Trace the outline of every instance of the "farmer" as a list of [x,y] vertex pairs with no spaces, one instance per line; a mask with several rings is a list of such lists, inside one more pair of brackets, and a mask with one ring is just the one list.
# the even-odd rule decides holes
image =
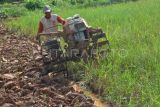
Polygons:
[[47,33],[54,32],[58,31],[58,27],[57,24],[60,23],[63,25],[65,24],[65,20],[61,17],[55,14],[50,13],[52,12],[52,11],[49,5],[45,5],[43,11],[45,15],[46,16],[42,17],[41,21],[40,19],[38,30],[37,35],[40,33]]

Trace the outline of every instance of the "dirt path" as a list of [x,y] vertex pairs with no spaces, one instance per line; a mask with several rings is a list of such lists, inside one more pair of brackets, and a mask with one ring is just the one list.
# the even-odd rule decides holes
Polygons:
[[94,105],[97,107],[111,107],[111,105],[103,102],[99,99],[98,99],[96,95],[85,89],[84,89],[77,84],[75,83],[73,86],[73,87],[77,92],[81,92],[81,91],[86,95],[88,95],[93,101],[94,99]]
[[[53,78],[53,75],[51,75],[40,77],[41,68],[42,66],[42,62],[40,61],[41,55],[39,54],[40,52],[40,47],[28,38],[24,36],[15,34],[16,33],[11,33],[4,28],[0,24],[0,106],[3,107],[28,107],[32,106],[33,107],[95,107],[94,102],[91,98],[86,96],[81,92],[77,90],[72,86],[68,80],[64,78],[56,77]],[[99,105],[96,107],[105,107],[103,106]],[[95,100],[97,99],[92,98]],[[96,100],[99,102],[101,101]]]

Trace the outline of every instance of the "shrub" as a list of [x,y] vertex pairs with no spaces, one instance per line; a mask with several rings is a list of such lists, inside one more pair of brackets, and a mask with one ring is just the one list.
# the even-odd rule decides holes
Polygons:
[[85,2],[85,0],[76,0],[76,2],[80,4],[84,4]]
[[[4,4],[0,7],[1,9],[0,8],[0,13],[3,13],[9,17],[17,17],[22,16],[26,14],[27,10],[25,7],[21,7],[24,6],[19,4],[17,5],[18,4],[12,5],[14,4],[10,4],[6,3],[8,4]],[[1,7],[2,7],[3,8],[1,8]]]
[[55,6],[57,5],[57,0],[54,0],[50,3]]
[[0,0],[0,3],[5,3],[18,2],[23,2],[25,0]]
[[41,0],[37,0],[33,1],[35,0],[31,0],[27,2],[25,6],[27,9],[32,10],[38,9],[42,8],[44,4],[43,3]]
[[135,1],[139,1],[137,0],[110,0],[111,3],[118,2],[124,2]]
[[69,2],[73,5],[77,4],[76,3],[76,0],[72,0]]

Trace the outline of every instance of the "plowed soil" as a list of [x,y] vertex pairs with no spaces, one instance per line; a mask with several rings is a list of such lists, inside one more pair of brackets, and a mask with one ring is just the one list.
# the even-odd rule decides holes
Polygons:
[[0,26],[0,106],[3,107],[95,107],[94,102],[91,98],[84,95],[83,92],[77,91],[73,88],[71,82],[63,77],[64,76],[53,76],[55,75],[40,76],[42,65],[40,51],[40,46],[35,43],[32,41],[33,39],[26,37],[28,36],[20,35],[16,34],[6,30],[1,24]]

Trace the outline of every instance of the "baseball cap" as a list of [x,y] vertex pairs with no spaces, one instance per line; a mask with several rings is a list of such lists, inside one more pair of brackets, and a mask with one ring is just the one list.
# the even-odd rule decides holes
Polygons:
[[43,9],[43,12],[46,13],[47,12],[51,12],[51,9],[49,5],[45,5]]

